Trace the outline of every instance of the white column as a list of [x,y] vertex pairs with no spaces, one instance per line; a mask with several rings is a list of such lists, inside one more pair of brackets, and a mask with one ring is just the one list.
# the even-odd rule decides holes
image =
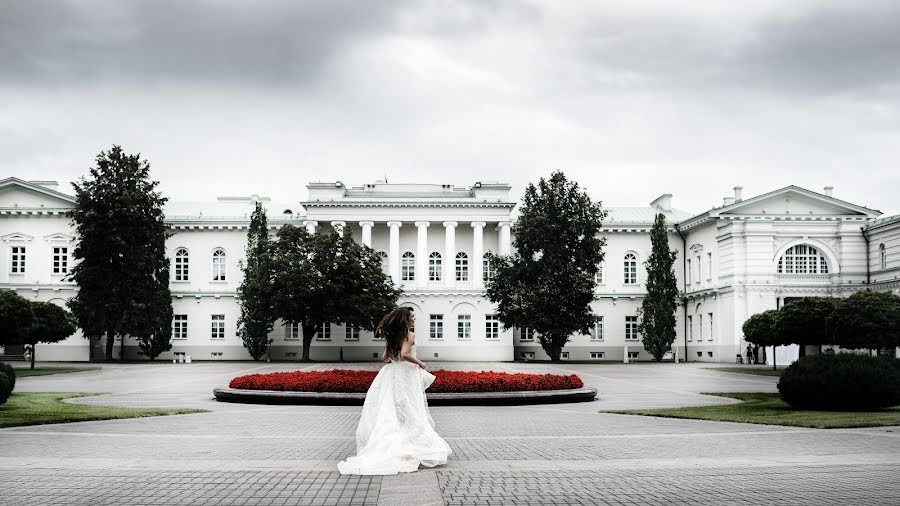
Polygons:
[[399,234],[399,230],[402,225],[402,222],[396,221],[387,222],[388,227],[390,228],[389,243],[389,271],[395,284],[399,284],[401,271],[400,266],[400,255]]
[[501,222],[498,224],[499,232],[499,254],[504,256],[510,254],[511,244],[510,232],[511,226],[511,222]]
[[423,287],[427,285],[428,261],[427,240],[428,228],[430,224],[428,221],[419,221],[415,223],[418,231],[417,239],[416,268],[416,281],[418,286]]
[[370,221],[362,221],[358,223],[362,228],[362,243],[366,246],[371,247],[372,241],[372,227],[374,226],[374,222]]
[[307,233],[312,234],[314,234],[318,223],[317,221],[309,220],[303,222],[304,227],[305,226]]
[[482,276],[483,262],[483,230],[486,225],[486,222],[472,222],[471,226],[473,230],[473,264],[475,265],[470,266],[473,284],[476,289],[484,287]]
[[443,223],[445,230],[445,245],[444,268],[444,283],[445,287],[455,287],[455,257],[456,253],[455,238],[455,229],[458,223],[454,221],[448,221]]
[[344,221],[333,221],[332,220],[331,225],[335,231],[339,234],[343,234],[344,226],[345,228],[346,224]]

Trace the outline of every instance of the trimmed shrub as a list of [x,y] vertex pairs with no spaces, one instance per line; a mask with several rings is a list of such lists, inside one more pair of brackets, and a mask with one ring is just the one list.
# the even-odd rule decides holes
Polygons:
[[12,392],[12,387],[11,382],[4,372],[0,372],[0,405],[3,405],[8,399]]
[[778,389],[784,402],[797,409],[836,411],[873,411],[893,406],[900,405],[900,361],[892,358],[883,358],[851,353],[840,353],[832,355],[818,355],[802,357],[783,372],[778,384]]
[[11,384],[11,390],[14,389],[16,382],[16,375],[15,370],[12,365],[8,364],[9,363],[0,362],[0,373],[4,373],[7,377]]

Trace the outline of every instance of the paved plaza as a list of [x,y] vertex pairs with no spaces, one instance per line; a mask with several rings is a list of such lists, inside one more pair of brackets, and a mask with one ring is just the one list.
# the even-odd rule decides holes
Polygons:
[[[199,407],[210,413],[0,429],[0,505],[80,504],[87,505],[251,505],[330,504],[334,505],[599,504],[900,504],[900,428],[824,430],[602,414],[598,410],[728,403],[728,399],[705,396],[700,392],[775,391],[776,378],[708,371],[709,364],[562,365],[505,363],[433,364],[433,368],[565,373],[574,372],[599,391],[598,402],[560,405],[495,407],[432,407],[438,431],[454,449],[448,466],[407,475],[380,477],[339,476],[334,465],[354,452],[354,432],[361,407],[273,406],[216,403],[210,392],[236,375],[283,370],[332,368],[335,364],[295,365],[241,362],[224,363],[105,365],[100,371],[19,379],[16,391],[73,391],[107,393],[78,401],[101,405]],[[364,363],[340,367],[375,368]]]

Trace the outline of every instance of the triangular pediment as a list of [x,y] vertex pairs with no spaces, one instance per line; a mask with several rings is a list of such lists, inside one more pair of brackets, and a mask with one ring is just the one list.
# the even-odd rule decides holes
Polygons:
[[714,210],[709,215],[714,216],[755,215],[795,216],[864,216],[873,218],[882,214],[881,212],[796,186],[789,186]]
[[74,207],[75,201],[74,197],[44,186],[15,178],[0,179],[0,208],[29,210],[70,208]]

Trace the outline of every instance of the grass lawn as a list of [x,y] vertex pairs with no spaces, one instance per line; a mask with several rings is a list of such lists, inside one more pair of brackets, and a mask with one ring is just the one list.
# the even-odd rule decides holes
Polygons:
[[65,392],[13,393],[6,403],[0,407],[0,427],[6,427],[97,420],[118,419],[208,412],[202,409],[160,408],[125,408],[84,405],[65,403],[61,401],[67,398],[96,395],[91,393]]
[[780,377],[786,368],[786,366],[778,366],[777,371],[768,366],[763,367],[753,366],[748,366],[746,367],[727,367],[705,368],[711,370],[725,372],[746,374],[768,376]]
[[900,425],[900,406],[877,412],[840,412],[795,410],[782,401],[778,393],[710,393],[706,394],[738,399],[745,402],[727,405],[660,409],[603,411],[609,413],[722,421],[817,428],[844,428]]
[[26,368],[16,367],[15,371],[17,378],[58,374],[79,372],[100,370],[100,367],[45,367],[32,369]]

